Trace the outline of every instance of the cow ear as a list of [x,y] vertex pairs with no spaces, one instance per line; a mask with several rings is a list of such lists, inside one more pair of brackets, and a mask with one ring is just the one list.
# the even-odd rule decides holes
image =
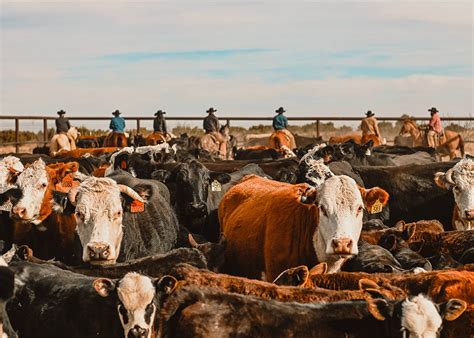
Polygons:
[[384,190],[378,187],[370,188],[372,189],[367,189],[360,187],[359,186],[359,190],[361,194],[361,196],[364,202],[366,209],[370,212],[375,204],[378,203],[382,204],[382,207],[386,205],[389,199],[389,194]]
[[405,225],[406,225],[405,221],[401,220],[397,222],[393,228],[396,230],[401,231],[401,232],[405,229]]
[[158,290],[163,292],[168,295],[172,293],[177,286],[178,282],[177,279],[172,276],[168,275],[166,275],[161,278],[155,282],[155,286]]
[[307,281],[309,276],[309,272],[307,266],[302,265],[297,267],[288,269],[284,271],[277,276],[273,282],[273,284],[279,285],[292,286],[299,287],[305,285]]
[[369,279],[363,278],[359,280],[358,285],[360,290],[373,289],[379,289],[379,285],[375,282]]
[[231,179],[231,177],[229,174],[225,173],[214,172],[210,172],[210,180],[212,181],[217,180],[219,183],[224,184],[228,183]]
[[382,237],[379,242],[379,245],[390,251],[392,251],[396,249],[397,245],[397,240],[395,235],[389,235],[387,236],[382,236]]
[[317,264],[317,265],[310,269],[309,274],[311,276],[315,275],[326,274],[328,269],[328,266],[326,262],[324,262]]
[[99,295],[103,297],[107,297],[114,291],[116,286],[114,281],[111,280],[106,278],[99,278],[95,280],[94,279],[93,286],[94,288]]
[[406,241],[410,241],[408,240],[412,239],[415,234],[416,230],[416,224],[412,223],[411,224],[405,225],[405,226],[402,233],[402,238]]
[[386,320],[386,318],[391,317],[393,311],[390,307],[386,300],[382,299],[368,299],[367,302],[368,309],[371,315],[376,319],[382,321]]
[[308,188],[303,192],[301,196],[300,201],[303,204],[314,204],[316,203],[317,195],[317,190],[313,188]]
[[449,183],[446,179],[446,173],[441,172],[437,172],[434,176],[434,181],[437,186],[443,189],[449,189],[453,187],[453,184]]
[[448,321],[452,321],[458,318],[467,308],[467,303],[464,301],[459,299],[453,298],[455,299],[451,299],[447,302],[439,304],[441,316],[446,320]]

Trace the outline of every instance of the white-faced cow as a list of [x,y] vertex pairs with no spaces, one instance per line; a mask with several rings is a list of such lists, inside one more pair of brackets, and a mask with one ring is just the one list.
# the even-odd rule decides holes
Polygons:
[[447,189],[452,189],[454,196],[455,204],[452,223],[453,228],[457,230],[474,230],[474,162],[470,159],[463,159],[446,172],[439,172],[435,174],[435,181],[438,186]]
[[362,227],[363,207],[370,209],[377,203],[384,205],[388,199],[388,194],[380,188],[366,189],[358,187],[354,180],[346,176],[334,176],[327,179],[317,190],[305,184],[292,185],[250,175],[228,191],[219,205],[219,218],[222,230],[227,240],[225,271],[252,278],[260,278],[263,271],[268,281],[274,280],[283,270],[300,265],[314,266],[318,262],[328,262],[330,272],[338,271],[345,260],[358,253],[357,244]]

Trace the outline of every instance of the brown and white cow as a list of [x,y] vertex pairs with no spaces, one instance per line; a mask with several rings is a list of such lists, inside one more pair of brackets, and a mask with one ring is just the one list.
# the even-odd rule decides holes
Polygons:
[[334,176],[328,179],[316,190],[305,184],[292,185],[250,175],[228,191],[219,205],[219,218],[222,231],[227,239],[226,260],[224,271],[233,274],[259,279],[265,272],[266,279],[271,281],[284,270],[302,264],[312,266],[318,262],[328,262],[330,272],[338,271],[343,263],[351,256],[357,254],[357,243],[362,227],[363,207],[371,209],[374,203],[386,204],[389,195],[380,188],[365,189],[358,187],[354,180],[346,176]]
[[[0,160],[0,193],[3,193],[10,189],[15,187],[15,183],[16,177],[25,169],[19,158],[12,156],[7,156]],[[11,203],[7,202],[0,206],[0,211],[7,211],[9,212],[12,206]]]
[[452,189],[454,196],[455,204],[452,223],[453,228],[457,230],[474,230],[474,162],[470,159],[463,159],[444,173],[442,172],[435,173],[435,183],[440,187],[446,189]]

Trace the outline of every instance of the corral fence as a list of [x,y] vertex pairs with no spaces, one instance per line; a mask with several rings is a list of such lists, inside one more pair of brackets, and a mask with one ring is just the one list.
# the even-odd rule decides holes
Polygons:
[[[29,144],[41,144],[45,145],[49,144],[48,131],[49,126],[48,121],[53,121],[58,117],[44,116],[0,116],[0,121],[8,120],[9,121],[14,121],[15,142],[6,142],[0,143],[0,147],[5,146],[10,146],[14,145],[18,154],[20,145]],[[20,120],[30,121],[35,120],[42,120],[43,124],[43,141],[26,141],[20,142]],[[361,121],[361,117],[297,117],[287,116],[289,121],[306,121],[311,123],[315,123],[315,135],[319,137],[321,134],[320,126],[322,121],[328,122]],[[272,121],[273,117],[240,117],[218,116],[221,122],[225,121],[230,124],[233,121]],[[474,117],[442,117],[443,123],[454,122],[468,122],[469,124],[474,121]],[[67,117],[72,121],[110,121],[110,117]],[[122,117],[127,121],[135,121],[136,125],[136,130],[140,130],[141,125],[141,121],[151,121],[155,117]],[[171,116],[166,118],[169,121],[202,121],[204,117],[183,117]],[[378,122],[395,122],[403,120],[399,117],[377,117]],[[430,121],[429,117],[410,117],[417,121]],[[474,142],[474,139],[467,138],[464,142]],[[51,128],[55,124],[51,124]]]

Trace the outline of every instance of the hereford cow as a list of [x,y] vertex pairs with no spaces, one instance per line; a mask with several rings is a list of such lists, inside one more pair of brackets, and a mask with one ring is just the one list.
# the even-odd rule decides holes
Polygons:
[[337,271],[345,260],[358,252],[357,245],[362,226],[362,216],[364,207],[371,209],[374,203],[387,199],[387,193],[378,188],[368,190],[358,187],[352,179],[346,176],[334,176],[326,180],[317,191],[305,184],[291,185],[270,180],[256,176],[250,175],[228,191],[219,205],[219,219],[222,230],[227,240],[225,271],[230,273],[253,278],[261,278],[263,271],[267,280],[272,280],[285,269],[302,264],[312,266],[319,262],[328,262],[330,271]]
[[316,337],[320,338],[359,337],[400,337],[404,336],[415,337],[435,337],[441,328],[443,320],[451,321],[459,317],[465,309],[466,303],[461,300],[453,299],[439,307],[422,295],[398,301],[375,300],[310,304],[284,303],[227,293],[208,288],[184,287],[175,290],[166,301],[161,312],[161,333],[169,337]]
[[150,338],[152,335],[155,315],[159,312],[161,298],[172,290],[168,286],[167,278],[156,280],[134,272],[129,273],[119,280],[113,280],[102,278],[88,277],[63,270],[49,264],[39,265],[27,262],[19,262],[10,267],[15,271],[19,289],[15,292],[15,296],[8,305],[8,309],[13,327],[18,331],[20,337],[135,337]]
[[435,181],[438,186],[442,188],[452,190],[454,195],[455,204],[452,223],[453,229],[460,230],[474,230],[474,205],[474,162],[470,159],[463,159],[456,164],[444,173],[440,172],[435,174]]
[[[84,262],[89,262],[96,265],[111,264],[158,253],[164,253],[176,247],[178,239],[179,227],[176,217],[170,206],[166,188],[159,182],[138,179],[125,172],[115,172],[112,176],[105,178],[90,177],[84,181],[77,187],[70,190],[68,196],[69,200],[75,207],[75,217],[77,224],[77,230],[83,249],[82,258]],[[127,204],[127,210],[123,210],[122,203]],[[125,200],[122,199],[121,193],[125,194]],[[127,196],[134,200],[129,200]]]

